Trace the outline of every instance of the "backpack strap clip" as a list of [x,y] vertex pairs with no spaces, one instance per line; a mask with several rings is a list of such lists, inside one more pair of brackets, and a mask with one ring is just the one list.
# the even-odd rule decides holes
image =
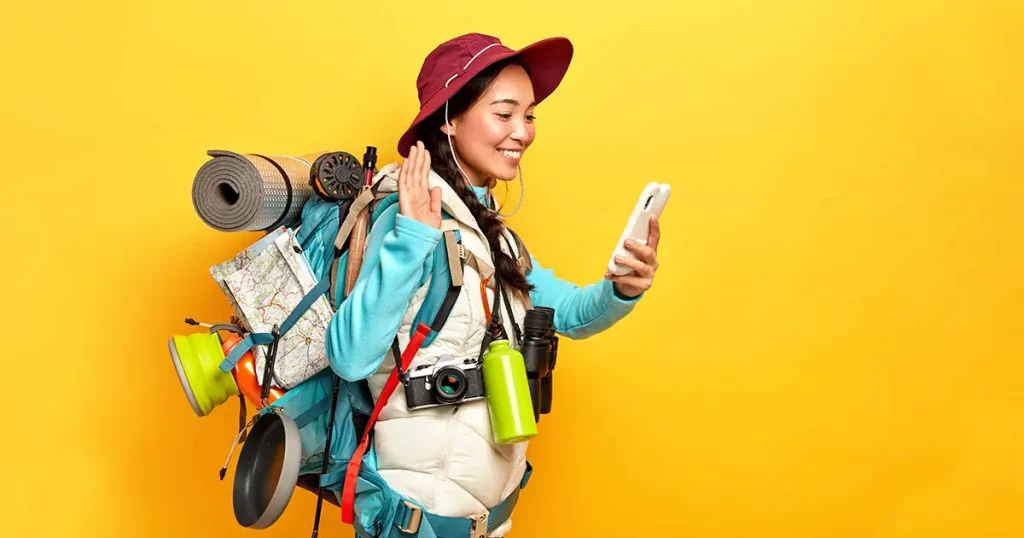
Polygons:
[[506,227],[505,229],[514,240],[517,259],[517,264],[521,272],[525,275],[529,274],[533,269],[530,255],[524,243],[518,234],[517,234],[510,228]]
[[423,512],[420,507],[410,502],[403,499],[401,502],[408,512],[405,518],[406,522],[397,525],[398,530],[404,533],[411,534],[417,533],[423,518]]
[[464,284],[463,263],[463,258],[465,249],[457,239],[454,231],[445,231],[443,235],[447,254],[447,257],[452,286],[460,287]]
[[472,267],[479,275],[481,280],[487,283],[487,287],[494,289],[494,279],[495,269],[486,261],[468,249],[463,248],[460,256],[464,261],[465,265]]

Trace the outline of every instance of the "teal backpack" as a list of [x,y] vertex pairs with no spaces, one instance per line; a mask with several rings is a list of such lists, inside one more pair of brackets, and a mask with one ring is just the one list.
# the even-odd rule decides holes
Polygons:
[[[328,367],[293,388],[259,411],[255,420],[269,413],[280,413],[292,419],[299,431],[301,450],[298,486],[319,494],[313,536],[317,534],[322,500],[341,506],[343,523],[351,523],[359,538],[469,538],[486,536],[510,517],[519,495],[518,489],[487,514],[478,518],[456,518],[431,514],[418,504],[392,490],[377,472],[371,429],[377,412],[366,380],[350,381],[340,378]],[[395,219],[398,212],[398,193],[379,194],[374,186],[350,202],[337,203],[313,196],[305,203],[295,237],[319,282],[281,325],[277,338],[286,333],[317,298],[326,293],[335,306],[345,300],[343,286],[334,284],[343,281],[349,252],[335,247],[339,237],[347,237],[355,216],[364,207],[368,207],[370,215],[368,230],[380,219]],[[417,350],[432,343],[448,316],[461,290],[461,278],[452,278],[452,272],[461,272],[461,267],[449,267],[453,260],[466,260],[457,226],[450,226],[432,256],[430,266],[431,282],[425,299],[413,322],[414,332],[409,348],[401,355],[396,337],[392,344],[394,357],[403,356],[404,367]],[[276,336],[267,332],[247,335],[227,356],[219,369],[229,373],[244,353],[256,345],[272,346]],[[533,468],[527,462],[527,469],[519,488],[525,487]],[[382,407],[390,393],[386,389],[377,407]],[[325,467],[324,453],[330,453]],[[458,250],[449,257],[448,249]],[[443,219],[452,219],[445,211]],[[336,402],[331,413],[331,401]]]

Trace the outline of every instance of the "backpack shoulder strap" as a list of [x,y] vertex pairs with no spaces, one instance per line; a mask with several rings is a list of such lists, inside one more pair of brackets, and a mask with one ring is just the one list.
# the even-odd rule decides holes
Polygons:
[[341,253],[350,236],[360,212],[366,207],[369,211],[371,225],[389,207],[398,201],[398,193],[375,192],[371,189],[365,187],[355,199],[343,202],[338,204],[339,229],[334,242],[334,257],[328,276],[331,283],[328,296],[332,309],[338,310],[336,285],[339,266],[344,270],[347,260],[347,253]]
[[[384,193],[378,193],[368,187],[364,187],[360,193],[348,206],[346,215],[339,228],[338,234],[335,240],[335,249],[340,250],[348,239],[362,210],[369,207],[371,203],[378,199],[386,198],[391,195]],[[397,192],[394,197],[397,201]]]
[[505,228],[514,239],[518,258],[517,262],[521,271],[525,274],[529,274],[532,270],[532,262],[528,251],[524,243],[518,234],[516,234],[511,228],[507,227]]
[[371,203],[371,221],[375,221],[387,208],[398,202],[398,193],[379,192],[375,195],[375,199]]
[[430,329],[423,343],[424,347],[430,345],[446,322],[456,302],[464,284],[464,249],[461,243],[461,236],[457,222],[448,215],[443,212],[441,228],[443,235],[442,241],[434,252],[431,265],[431,278],[427,293],[413,321],[413,327],[424,325]]

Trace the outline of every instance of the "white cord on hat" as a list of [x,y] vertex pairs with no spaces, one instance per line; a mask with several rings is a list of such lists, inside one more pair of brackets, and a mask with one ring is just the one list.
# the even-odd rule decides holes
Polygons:
[[[462,69],[463,73],[467,69],[472,62],[485,51],[492,47],[501,44],[499,43],[494,43],[482,49],[472,57]],[[454,73],[446,82],[445,87],[447,88],[452,80],[453,80],[461,73]]]
[[492,47],[499,45],[501,43],[493,43],[482,49],[467,62],[463,69],[464,72],[474,60],[481,54],[485,51]]

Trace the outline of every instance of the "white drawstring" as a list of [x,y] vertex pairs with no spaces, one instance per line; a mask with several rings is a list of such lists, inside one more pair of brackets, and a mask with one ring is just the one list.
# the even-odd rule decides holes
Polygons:
[[[492,47],[499,45],[499,43],[493,43],[482,49],[472,57],[462,69],[463,73],[467,69],[471,63],[485,51]],[[445,87],[447,88],[452,80],[456,78],[460,73],[456,73],[446,81]]]
[[470,61],[464,66],[463,71],[465,71],[474,60],[481,54],[485,51],[492,47],[496,46],[500,43],[492,43],[480,51],[470,59]]

